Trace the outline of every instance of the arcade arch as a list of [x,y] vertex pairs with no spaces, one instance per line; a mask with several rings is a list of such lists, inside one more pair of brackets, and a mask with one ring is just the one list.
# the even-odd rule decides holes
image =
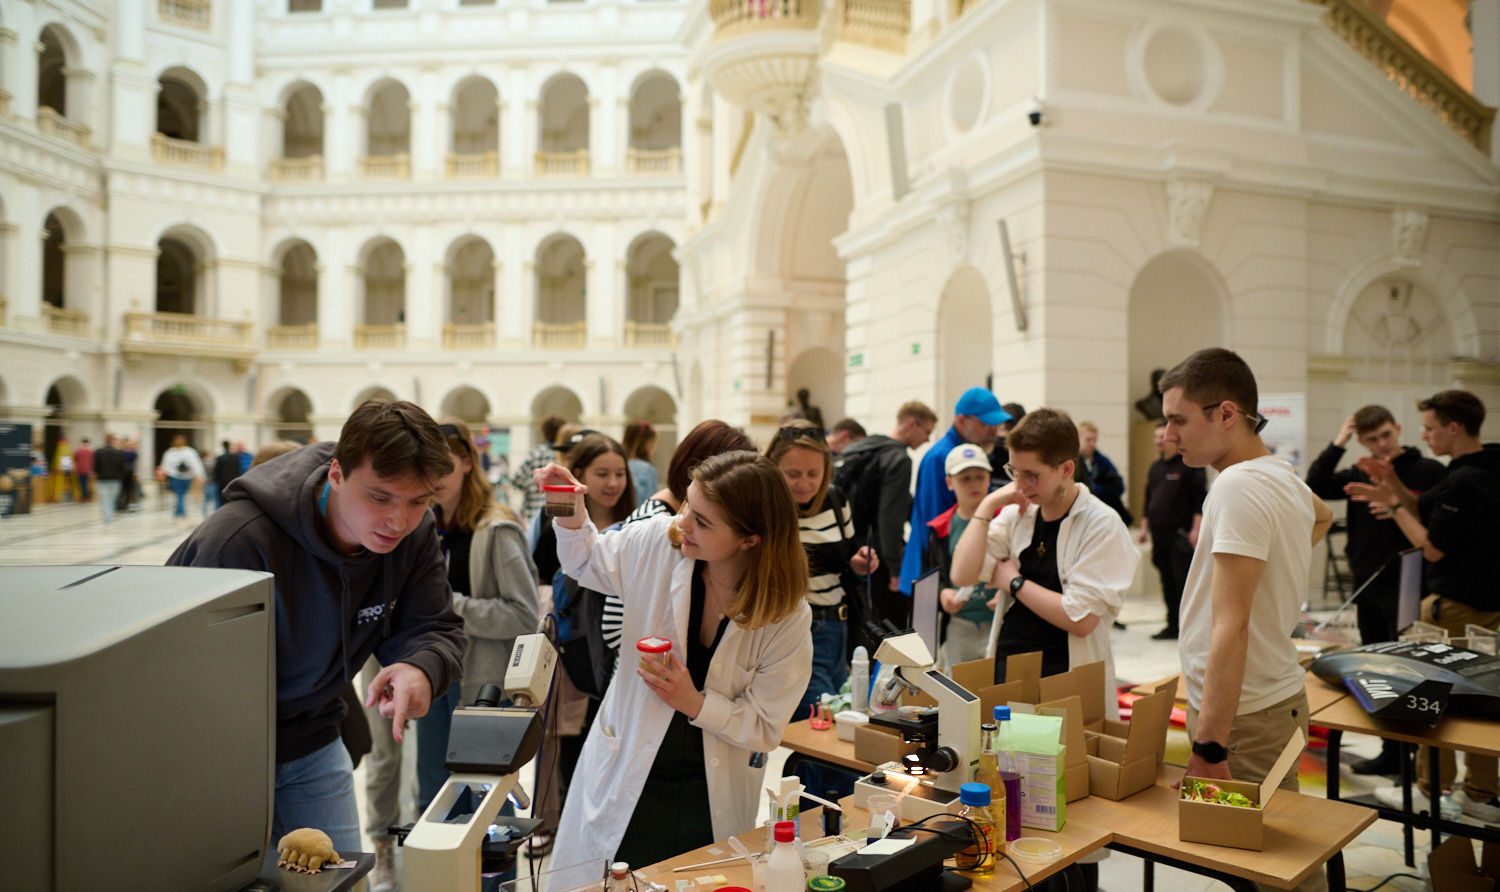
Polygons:
[[532,441],[533,445],[542,443],[541,422],[549,416],[555,414],[564,418],[570,423],[576,423],[581,420],[583,413],[582,401],[577,394],[565,386],[557,385],[542,390],[533,400],[531,405],[532,429]]
[[637,239],[628,250],[626,267],[628,288],[626,323],[626,346],[670,346],[670,323],[678,308],[679,292],[679,266],[672,254],[675,246],[671,239],[659,233],[649,233]]
[[316,326],[318,309],[318,260],[315,250],[305,241],[296,239],[283,251],[280,264],[278,325],[283,326]]
[[672,76],[661,70],[646,74],[637,82],[631,96],[629,108],[629,145],[626,168],[635,173],[675,173],[681,170],[682,111],[681,88]]
[[677,403],[667,391],[655,386],[644,386],[631,393],[624,402],[624,414],[627,424],[639,420],[647,421],[656,430],[657,444],[652,457],[652,464],[657,468],[660,478],[664,480],[671,457],[677,445],[679,435]]
[[371,157],[410,157],[410,95],[406,87],[398,81],[384,81],[370,91],[367,107],[366,145],[365,155]]
[[324,100],[321,92],[315,85],[304,83],[293,91],[286,101],[283,124],[282,157],[286,159],[321,157],[324,153],[325,120],[323,108]]
[[277,399],[273,401],[275,422],[274,439],[295,441],[304,444],[311,442],[313,436],[312,411],[312,402],[305,392],[297,388],[289,388]]
[[474,387],[465,385],[456,388],[448,393],[441,402],[440,417],[456,417],[467,423],[474,433],[476,428],[485,426],[491,411],[489,400],[484,394]]
[[[152,405],[158,416],[153,426],[154,435],[153,452],[151,469],[159,465],[162,455],[171,445],[173,438],[178,435],[185,436],[188,444],[200,450],[210,447],[210,434],[212,427],[206,400],[181,383],[162,389]],[[143,475],[149,473],[149,469],[142,469]]]
[[174,67],[162,73],[158,82],[156,131],[161,135],[173,139],[196,143],[203,141],[202,118],[207,109],[207,90],[202,78],[188,68]]
[[462,81],[455,90],[452,103],[452,154],[460,156],[475,156],[492,155],[498,160],[499,130],[499,98],[497,89],[490,80],[477,75]]
[[950,412],[961,394],[972,387],[990,387],[992,380],[994,351],[992,305],[989,287],[983,276],[971,266],[962,265],[952,273],[941,294],[938,306],[937,368],[938,374],[938,413]]
[[538,174],[587,174],[589,167],[588,157],[590,133],[588,88],[580,78],[571,74],[560,74],[551,79],[543,88],[539,105],[539,134],[537,168]]
[[537,279],[536,346],[583,346],[586,312],[586,258],[582,244],[571,235],[562,234],[549,239],[538,248],[535,266]]
[[[400,245],[391,239],[382,237],[373,241],[366,247],[362,262],[364,291],[361,303],[360,326],[366,335],[378,334],[371,328],[395,329],[404,324],[406,292],[406,261],[404,252]],[[361,340],[357,328],[357,347]],[[364,345],[374,346],[367,338]]]
[[495,256],[493,248],[485,239],[477,236],[470,236],[459,239],[451,246],[446,264],[449,288],[447,318],[449,323],[462,326],[480,326],[492,324],[495,317]]

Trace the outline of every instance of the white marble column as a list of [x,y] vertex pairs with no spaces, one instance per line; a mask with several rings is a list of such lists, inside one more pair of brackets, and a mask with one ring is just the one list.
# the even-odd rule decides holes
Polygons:
[[508,68],[506,86],[501,95],[501,137],[503,143],[500,151],[503,177],[508,178],[521,178],[527,176],[532,168],[535,146],[528,139],[534,113],[534,107],[527,93],[527,71],[524,65],[517,64]]

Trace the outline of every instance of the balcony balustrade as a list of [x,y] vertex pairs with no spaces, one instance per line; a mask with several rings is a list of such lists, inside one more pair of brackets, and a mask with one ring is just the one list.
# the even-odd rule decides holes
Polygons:
[[132,311],[125,314],[127,339],[152,341],[188,345],[236,346],[253,347],[252,324],[248,321],[240,321],[213,319],[192,314],[165,312],[149,313]]
[[838,35],[840,39],[898,53],[904,53],[910,28],[911,10],[910,0],[838,0]]
[[631,148],[627,150],[627,169],[630,173],[650,175],[663,175],[680,173],[682,169],[682,159],[680,146],[661,150],[650,150]]
[[589,171],[589,157],[587,148],[573,151],[552,152],[548,151],[538,151],[535,156],[536,174],[545,176],[560,175],[587,175]]
[[821,50],[818,25],[822,9],[821,0],[710,0],[709,9],[714,25],[713,42],[704,56],[703,70],[715,92],[738,105],[769,117],[781,137],[797,133],[806,127],[814,73]]
[[485,350],[492,349],[494,345],[494,323],[445,323],[443,330],[443,348],[450,350]]
[[410,156],[406,153],[399,154],[364,156],[359,157],[359,176],[364,179],[404,180],[410,178]]
[[159,132],[153,135],[153,155],[156,162],[204,168],[218,171],[224,168],[224,150],[222,146],[207,146],[194,142],[169,137]]
[[405,348],[405,327],[403,322],[392,325],[370,325],[360,324],[355,326],[355,350],[399,350]]
[[576,323],[567,323],[557,324],[537,322],[533,327],[533,346],[538,349],[581,349],[586,346],[587,339],[586,322],[580,321]]
[[40,106],[37,112],[37,122],[39,131],[44,135],[60,139],[77,145],[85,149],[91,148],[91,127],[69,119],[47,106]]
[[477,154],[461,154],[451,153],[447,155],[446,168],[448,178],[492,178],[498,176],[499,166],[498,152],[486,152]]
[[638,323],[628,320],[625,324],[625,344],[627,348],[644,349],[656,349],[675,350],[677,346],[677,338],[669,324]]
[[318,326],[316,322],[300,325],[276,325],[268,327],[266,333],[266,346],[268,350],[295,351],[309,351],[316,350],[318,345]]
[[292,182],[308,182],[319,181],[324,178],[323,158],[321,154],[296,158],[280,158],[271,160],[269,176],[273,181]]
[[82,336],[87,333],[89,319],[88,314],[82,311],[66,309],[43,303],[42,308],[43,316],[48,332],[55,334],[73,336]]
[[207,31],[211,26],[211,0],[159,0],[158,13],[163,22]]

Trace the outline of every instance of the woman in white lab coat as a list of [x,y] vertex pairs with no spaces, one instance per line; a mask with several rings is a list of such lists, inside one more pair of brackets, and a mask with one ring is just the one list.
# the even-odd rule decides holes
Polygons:
[[1077,428],[1065,412],[1042,408],[1027,414],[1006,436],[1010,459],[1005,469],[1012,482],[981,500],[955,551],[950,575],[955,585],[968,585],[985,578],[998,589],[990,649],[1000,675],[1007,655],[1042,650],[1044,675],[1056,674],[1095,661],[1105,662],[1105,710],[1114,718],[1118,711],[1109,631],[1120,610],[1140,557],[1119,515],[1091,493],[1088,486],[1073,480],[1079,447]]
[[[585,744],[562,815],[551,863],[559,870],[577,869],[549,880],[551,889],[566,889],[593,879],[598,860],[624,860],[638,868],[753,828],[764,772],[755,756],[777,746],[810,677],[812,652],[806,557],[798,538],[797,511],[784,477],[774,464],[752,452],[729,452],[697,464],[680,515],[643,520],[600,535],[584,510],[581,486],[574,515],[555,519],[559,558],[565,572],[586,587],[621,597],[625,608],[621,666],[605,696]],[[655,635],[672,641],[669,665],[626,657],[637,640]],[[552,464],[536,473],[537,484],[578,484],[565,469]]]

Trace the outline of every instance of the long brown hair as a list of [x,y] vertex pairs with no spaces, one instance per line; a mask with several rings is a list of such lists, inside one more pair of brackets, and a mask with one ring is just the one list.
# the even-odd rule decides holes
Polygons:
[[654,448],[657,437],[656,431],[648,421],[638,420],[632,422],[626,426],[622,442],[629,459],[635,460],[652,461],[651,452]]
[[744,450],[753,452],[757,448],[744,432],[718,419],[708,419],[695,426],[679,443],[674,452],[669,465],[667,477],[667,486],[673,497],[680,502],[685,498],[693,469],[706,458],[726,452]]
[[441,429],[450,451],[455,456],[466,458],[471,462],[470,470],[464,475],[459,502],[453,518],[449,519],[456,528],[471,532],[500,514],[500,506],[493,498],[493,488],[486,476],[482,464],[482,460],[467,424],[459,418],[450,417],[443,420]]
[[830,485],[833,465],[832,454],[821,429],[810,421],[797,419],[789,421],[779,429],[766,451],[766,457],[777,466],[782,457],[792,448],[803,448],[819,453],[823,460],[823,475],[817,492],[805,510],[798,507],[800,516],[807,517],[815,516],[821,511]]
[[598,433],[591,433],[584,436],[567,454],[566,463],[568,470],[581,481],[587,468],[602,455],[612,453],[620,456],[625,462],[626,480],[624,490],[613,508],[611,517],[612,523],[619,523],[628,517],[636,508],[636,499],[633,480],[628,463],[628,456],[623,446],[612,438]]
[[[705,458],[694,469],[691,476],[705,498],[719,508],[725,523],[740,536],[758,536],[761,540],[750,552],[750,565],[725,613],[746,629],[756,629],[787,619],[805,602],[810,580],[805,550],[799,539],[796,506],[784,475],[770,460],[751,451],[733,451]],[[681,546],[681,534],[674,520],[668,534],[675,548]]]

